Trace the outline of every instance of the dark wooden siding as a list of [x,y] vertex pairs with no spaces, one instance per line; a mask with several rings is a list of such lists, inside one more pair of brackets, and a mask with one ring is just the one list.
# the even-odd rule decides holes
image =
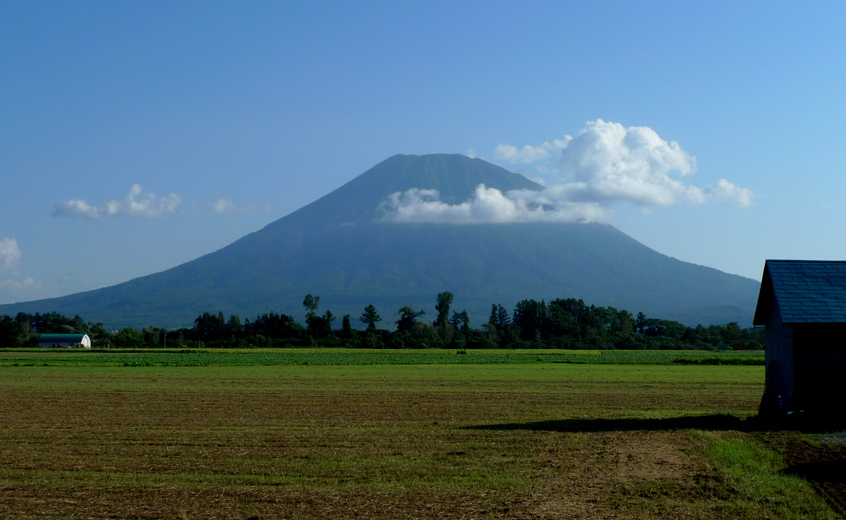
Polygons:
[[794,399],[795,407],[800,407],[810,412],[824,412],[843,413],[846,409],[846,324],[835,323],[827,324],[797,324],[793,326],[793,341]]

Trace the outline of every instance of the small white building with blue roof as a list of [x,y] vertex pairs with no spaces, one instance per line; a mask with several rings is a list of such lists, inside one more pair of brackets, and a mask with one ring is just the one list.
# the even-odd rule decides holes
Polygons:
[[91,338],[86,334],[41,334],[38,339],[38,346],[49,348],[92,348]]

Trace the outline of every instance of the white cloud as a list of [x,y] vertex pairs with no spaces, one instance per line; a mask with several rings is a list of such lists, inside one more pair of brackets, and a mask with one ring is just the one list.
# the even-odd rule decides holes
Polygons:
[[382,205],[385,220],[396,222],[484,223],[527,222],[603,222],[609,219],[611,205],[622,202],[638,205],[647,210],[654,207],[715,202],[745,207],[751,205],[755,195],[751,190],[739,187],[724,179],[704,189],[687,183],[686,179],[696,171],[696,159],[674,141],[667,142],[649,127],[627,127],[598,119],[589,123],[573,137],[566,135],[561,139],[543,142],[540,146],[526,145],[521,148],[508,144],[499,144],[494,151],[494,160],[522,165],[519,172],[546,187],[543,191],[513,191],[505,193],[480,185],[471,199],[460,204],[451,205],[441,201],[437,191],[416,189],[394,193]]
[[522,149],[502,143],[495,148],[494,157],[498,160],[532,165],[540,175],[548,177],[558,175],[561,168],[566,176],[544,184],[554,185],[556,193],[564,200],[575,202],[588,202],[606,205],[618,202],[628,202],[645,208],[683,204],[700,204],[713,201],[745,207],[751,205],[754,195],[751,190],[738,187],[724,179],[713,185],[703,189],[686,183],[683,179],[697,171],[696,158],[687,153],[676,141],[667,142],[649,127],[624,127],[620,124],[599,119],[588,123],[576,136],[544,143],[539,146],[526,145]]
[[474,150],[473,149],[469,149],[465,151],[464,155],[472,159],[474,159],[478,157]]
[[247,204],[246,206],[240,207],[228,199],[221,198],[214,202],[209,204],[209,207],[216,213],[252,214],[261,213],[268,213],[272,211],[272,207],[269,205],[264,205],[264,206],[254,203]]
[[520,149],[514,146],[506,144],[499,144],[494,151],[494,158],[497,160],[503,160],[513,162],[527,163],[529,164],[540,161],[547,160],[552,157],[550,152],[541,147],[536,147],[527,145]]
[[656,132],[647,127],[631,127],[627,129],[617,123],[598,120],[589,123],[562,149],[559,161],[572,176],[573,182],[566,185],[569,196],[576,200],[588,200],[598,202],[626,201],[645,206],[665,206],[685,202],[700,202],[698,190],[690,188],[676,178],[694,173],[697,162],[675,142],[667,142],[660,138]]
[[37,287],[35,280],[30,277],[21,278],[21,275],[15,268],[23,255],[15,239],[6,237],[0,240],[0,301],[11,300],[22,295],[27,295],[29,290]]
[[0,240],[0,267],[7,269],[13,269],[21,257],[22,253],[15,239],[6,237]]
[[572,138],[566,135],[563,139],[544,142],[539,146],[526,145],[521,149],[509,144],[501,144],[497,146],[494,152],[494,159],[497,160],[515,163],[531,164],[549,160],[553,158],[564,149]]
[[217,213],[222,213],[236,211],[237,207],[232,201],[225,199],[218,199],[218,200],[210,204],[213,210]]
[[754,197],[754,193],[750,190],[745,188],[741,188],[724,179],[720,179],[717,183],[705,189],[705,193],[711,200],[715,200],[730,204],[735,204],[744,207],[750,206]]
[[19,281],[11,278],[7,279],[0,279],[0,289],[4,289],[13,291],[28,290],[33,289],[38,287],[34,279],[30,277],[27,277]]
[[135,217],[152,218],[161,217],[169,213],[174,213],[182,200],[181,196],[173,193],[160,199],[153,193],[145,192],[140,185],[134,184],[126,196],[121,199],[114,199],[96,206],[89,205],[87,201],[80,199],[71,199],[67,201],[57,203],[52,215],[73,218],[80,218],[93,220],[117,217]]
[[473,198],[460,204],[451,205],[441,201],[437,190],[412,189],[407,191],[393,193],[383,204],[384,220],[403,223],[426,222],[465,224],[528,222],[594,222],[607,220],[607,212],[597,204],[587,203],[573,203],[550,197],[546,191],[514,190],[504,194],[499,190],[481,185],[477,186]]

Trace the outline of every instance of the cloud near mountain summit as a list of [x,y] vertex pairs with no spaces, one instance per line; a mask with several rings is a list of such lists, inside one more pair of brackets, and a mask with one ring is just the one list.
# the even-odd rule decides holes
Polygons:
[[535,167],[539,173],[555,178],[547,189],[541,192],[503,192],[479,186],[471,200],[453,206],[439,201],[437,193],[430,190],[413,190],[393,194],[384,205],[385,219],[398,222],[495,223],[541,221],[606,221],[609,217],[609,206],[616,203],[629,203],[645,208],[715,202],[742,207],[750,206],[754,197],[752,190],[739,187],[724,179],[704,189],[687,183],[683,179],[696,172],[696,158],[684,151],[676,141],[667,142],[649,127],[624,127],[620,124],[599,119],[587,124],[575,137],[567,136],[535,146],[527,145],[520,148],[507,144],[498,144],[493,155],[495,161]]
[[451,205],[440,200],[440,193],[436,190],[413,189],[394,193],[383,203],[384,219],[395,222],[426,222],[468,224],[526,222],[589,222],[606,221],[608,212],[597,204],[585,203],[570,203],[554,196],[548,191],[515,190],[503,193],[499,190],[480,184],[471,199],[462,203]]

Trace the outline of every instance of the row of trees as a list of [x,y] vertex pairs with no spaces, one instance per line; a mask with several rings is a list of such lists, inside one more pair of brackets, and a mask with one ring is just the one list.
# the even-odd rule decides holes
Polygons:
[[396,313],[395,331],[380,329],[376,325],[384,320],[374,305],[367,305],[357,319],[366,330],[355,330],[350,315],[343,315],[339,329],[332,325],[337,320],[330,310],[318,315],[320,297],[308,294],[303,301],[305,327],[289,316],[272,312],[242,321],[237,315],[203,313],[195,319],[193,327],[170,330],[156,327],[126,328],[116,332],[106,331],[102,324],[87,322],[80,317],[68,318],[56,313],[0,317],[0,347],[35,346],[40,333],[86,333],[91,335],[94,346],[187,348],[308,346],[368,348],[546,348],[569,349],[762,349],[764,341],[763,331],[742,328],[736,324],[689,327],[674,321],[652,318],[611,307],[589,306],[579,299],[558,299],[548,302],[529,299],[519,301],[510,314],[501,304],[493,304],[488,320],[478,328],[471,328],[468,312],[451,310],[454,296],[450,291],[437,294],[434,319],[431,323],[421,320],[426,311],[403,305]]

